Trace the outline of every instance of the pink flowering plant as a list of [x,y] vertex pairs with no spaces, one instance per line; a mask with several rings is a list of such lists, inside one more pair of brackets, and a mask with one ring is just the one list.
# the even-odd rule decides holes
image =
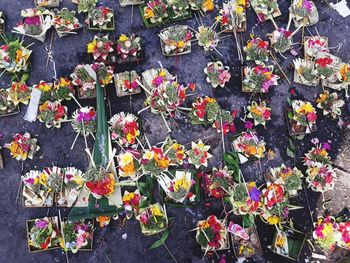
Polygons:
[[263,64],[253,67],[246,67],[244,70],[244,76],[245,76],[243,80],[243,91],[246,92],[250,92],[267,93],[272,86],[277,86],[278,84],[278,80],[280,77],[273,73],[273,71],[274,67],[272,65],[268,66],[267,67]]
[[65,252],[70,251],[73,253],[77,253],[81,249],[92,249],[93,225],[93,223],[89,221],[81,222],[83,221],[74,222],[66,220],[67,221],[62,222],[62,229],[63,235],[61,243],[62,248]]
[[77,109],[72,115],[72,120],[71,124],[75,132],[86,136],[95,134],[97,124],[96,123],[96,112],[94,108],[89,106],[88,106]]
[[229,72],[229,68],[228,66],[224,66],[222,62],[221,61],[218,61],[214,62],[210,62],[204,70],[204,72],[207,76],[206,81],[211,84],[213,88],[217,88],[219,86],[223,88],[227,82],[229,82],[231,75]]

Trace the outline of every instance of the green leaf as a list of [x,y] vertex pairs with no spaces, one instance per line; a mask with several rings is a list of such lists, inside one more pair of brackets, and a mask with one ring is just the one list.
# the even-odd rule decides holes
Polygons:
[[292,101],[288,96],[287,101],[290,106],[292,103]]
[[288,114],[287,115],[289,119],[293,119],[293,113],[292,112],[288,112]]
[[247,215],[243,215],[242,222],[243,227],[246,228],[256,225],[255,224],[254,222],[255,218],[252,214],[245,214]]
[[305,134],[301,134],[295,137],[295,138],[299,140],[303,140],[305,136]]
[[154,249],[159,247],[163,245],[164,245],[165,242],[169,236],[169,231],[167,228],[163,233],[160,239],[156,241],[151,245],[149,249]]
[[234,171],[233,175],[233,179],[237,182],[239,181],[240,171],[239,162],[239,158],[237,153],[235,152],[227,152],[224,154],[224,158],[225,164],[228,168],[230,170]]
[[295,145],[292,139],[289,139],[289,148],[294,151],[295,149]]
[[296,157],[295,156],[294,151],[289,148],[287,148],[287,152],[286,150],[288,156],[292,158]]

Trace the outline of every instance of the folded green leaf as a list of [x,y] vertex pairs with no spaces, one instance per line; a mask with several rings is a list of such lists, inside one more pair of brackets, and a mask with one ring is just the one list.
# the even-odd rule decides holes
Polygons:
[[167,228],[163,233],[160,239],[154,242],[150,247],[150,249],[154,249],[159,247],[165,244],[165,242],[169,236],[169,231]]

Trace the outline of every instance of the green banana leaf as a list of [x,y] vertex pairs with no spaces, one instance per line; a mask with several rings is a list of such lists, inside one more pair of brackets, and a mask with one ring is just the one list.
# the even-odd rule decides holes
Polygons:
[[[96,166],[102,166],[106,168],[108,164],[109,160],[110,142],[109,133],[106,115],[106,111],[105,107],[103,90],[97,79],[96,83],[97,93],[96,101],[97,107],[97,129],[95,137],[96,138],[94,146],[93,155],[93,159]],[[97,199],[90,194],[89,197],[89,202],[87,207],[73,207],[69,215],[69,220],[74,221],[87,218],[94,218],[100,216],[113,216],[119,212],[124,208],[119,208],[114,205],[110,205],[108,198],[104,197]]]

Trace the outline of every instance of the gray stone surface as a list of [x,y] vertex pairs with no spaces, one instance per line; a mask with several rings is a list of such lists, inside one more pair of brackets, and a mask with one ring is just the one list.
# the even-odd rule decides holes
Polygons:
[[[0,212],[0,262],[65,262],[65,257],[59,250],[55,251],[32,254],[27,251],[25,220],[50,215],[58,215],[57,209],[24,209],[16,204],[16,197],[20,180],[21,164],[10,157],[8,151],[2,150],[6,169],[0,172],[1,185]],[[119,221],[111,223],[107,228],[96,230],[94,250],[90,252],[82,252],[75,255],[69,255],[70,262],[171,262],[171,258],[164,247],[153,250],[147,249],[157,237],[146,237],[141,234],[137,221],[133,220],[123,224]],[[0,131],[5,135],[1,143],[9,142],[14,133],[27,131],[38,137],[41,148],[38,157],[25,163],[24,172],[37,167],[39,169],[53,164],[63,166],[73,165],[84,170],[87,165],[87,159],[83,152],[84,145],[82,137],[78,139],[74,151],[69,150],[75,134],[69,124],[64,124],[60,130],[49,130],[40,123],[28,123],[23,120],[26,107],[22,106],[22,111],[20,115],[0,119]],[[224,55],[223,62],[231,67],[232,78],[227,88],[223,90],[213,91],[205,81],[203,69],[215,54],[206,54],[198,45],[194,45],[191,54],[179,57],[180,66],[176,71],[179,81],[184,83],[195,82],[198,88],[196,93],[216,97],[221,105],[229,110],[238,109],[242,118],[242,108],[251,97],[240,92],[241,80],[240,69],[233,36],[222,40],[218,48]],[[213,204],[209,207],[201,206],[189,209],[169,208],[168,215],[175,218],[170,227],[170,235],[167,245],[179,262],[202,262],[202,253],[195,241],[194,232],[187,232],[194,228],[198,220],[205,218],[212,213],[220,215],[222,210],[221,204]],[[145,30],[137,8],[133,9],[133,19],[132,24],[130,18],[132,7],[122,8],[116,0],[104,0],[99,3],[115,8],[116,20],[116,31],[113,36],[134,31],[144,38],[145,61],[134,68],[140,72],[149,68],[158,66],[158,60],[174,74],[176,58],[165,58],[161,53],[158,36],[159,28]],[[285,79],[268,94],[262,96],[270,102],[273,109],[272,121],[267,124],[267,129],[258,128],[258,133],[266,139],[268,148],[276,152],[276,157],[273,161],[262,160],[261,165],[263,172],[270,167],[281,164],[292,165],[293,160],[287,156],[288,133],[282,109],[287,105],[288,90],[290,86]],[[87,42],[93,38],[93,33],[83,30],[77,35],[59,39],[55,37],[53,48],[53,55],[56,65],[58,76],[68,76],[77,64],[90,62],[85,50]],[[342,18],[323,1],[315,1],[320,14],[320,21],[316,26],[320,34],[328,36],[331,47],[343,42],[342,48],[333,50],[333,54],[340,56],[345,61],[350,61],[350,29],[350,18]],[[310,139],[317,136],[321,141],[332,140],[331,154],[334,159],[339,154],[346,156],[338,164],[349,171],[348,134],[337,126],[337,120],[322,116],[319,111],[318,131],[297,143],[297,166],[303,168],[299,160],[311,146]],[[218,165],[222,160],[221,137],[212,128],[192,127],[183,115],[177,121],[179,129],[172,125],[172,136],[182,143],[188,143],[192,140],[205,137],[207,143],[211,145],[214,156],[210,166]],[[41,80],[51,81],[53,74],[52,65],[45,67],[47,56],[45,50],[50,44],[51,29],[45,44],[25,38],[27,44],[34,42],[32,61],[32,73],[28,83],[32,85]],[[312,212],[318,205],[319,195],[307,189],[299,195],[293,202],[302,204],[306,208],[290,214],[296,227],[308,233],[312,230],[312,222],[307,207],[306,192]],[[5,11],[8,19],[6,29],[8,34],[19,19],[20,10],[34,6],[30,0],[0,0],[0,9]],[[142,113],[144,129],[152,144],[166,138],[166,131],[160,117],[147,113]],[[129,99],[117,98],[112,85],[107,88],[113,114],[122,110],[136,112],[142,108],[144,94],[133,97],[130,108]],[[258,222],[258,229],[264,252],[264,257],[256,262],[285,262],[281,258],[273,256],[267,246],[271,244],[273,228]],[[272,22],[256,25],[256,14],[250,9],[248,13],[248,29],[261,37],[272,30]],[[258,163],[252,163],[241,166],[246,179],[257,180],[259,184],[265,183]],[[322,88],[296,85],[299,92],[305,99],[313,101]],[[289,1],[278,1],[283,15],[275,20],[281,26],[286,25]],[[339,193],[346,197],[349,190],[346,174],[341,174]],[[292,72],[287,69],[293,58],[292,54],[287,54],[287,59],[280,57],[278,59],[291,80]],[[208,14],[202,18],[204,24],[211,25],[216,14]],[[311,251],[306,243],[300,262],[304,262],[304,258],[310,258]],[[0,87],[9,86],[9,77],[3,76],[0,80]],[[194,28],[198,27],[196,19],[181,22]],[[76,8],[70,1],[64,0],[60,7]],[[76,109],[76,105],[71,102],[67,104],[70,114]],[[238,131],[243,131],[243,122],[235,121]],[[227,251],[227,262],[234,262],[231,251]],[[294,37],[294,42],[301,42],[301,32]],[[295,48],[301,57],[303,53],[298,43]],[[95,105],[93,101],[82,101],[83,105]],[[126,67],[116,67],[116,72],[123,72]],[[249,37],[249,32],[242,34],[245,42]],[[226,149],[232,140],[230,135],[226,141]],[[69,213],[69,209],[60,209],[65,216]],[[126,240],[121,237],[125,232],[129,235]],[[349,205],[349,200],[344,198],[344,205]],[[339,205],[337,200],[328,206]],[[315,27],[310,27],[310,31],[315,34]],[[344,108],[344,117],[349,114]],[[214,256],[209,259],[217,262]]]

